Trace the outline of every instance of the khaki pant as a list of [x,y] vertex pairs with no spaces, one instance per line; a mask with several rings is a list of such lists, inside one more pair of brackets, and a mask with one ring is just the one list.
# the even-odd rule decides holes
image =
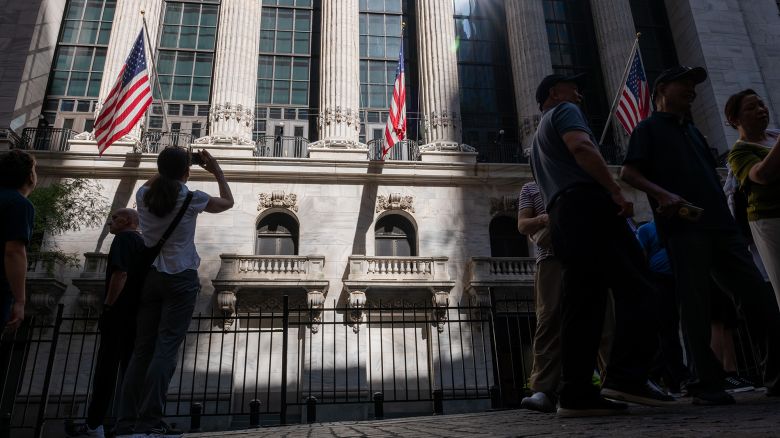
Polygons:
[[[538,263],[535,279],[535,310],[537,321],[533,347],[533,365],[529,385],[533,392],[542,392],[549,395],[556,394],[560,380],[561,366],[561,349],[560,340],[561,318],[560,312],[561,290],[561,263],[554,257],[550,257]],[[608,298],[601,341],[597,360],[600,371],[603,377],[608,361],[614,329],[614,302],[610,294]]]
[[749,222],[754,241],[763,262],[764,267],[774,290],[779,306],[780,304],[780,218],[769,218]]

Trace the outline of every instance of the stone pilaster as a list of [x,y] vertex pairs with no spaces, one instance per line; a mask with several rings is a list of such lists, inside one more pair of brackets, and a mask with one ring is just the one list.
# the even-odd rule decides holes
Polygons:
[[[98,111],[115,83],[137,37],[143,26],[143,20],[140,11],[144,9],[149,32],[148,38],[145,42],[149,72],[151,77],[151,54],[155,47],[148,47],[148,41],[156,42],[157,38],[162,7],[164,2],[157,0],[118,0],[116,4],[115,19],[113,23],[107,52],[103,78],[100,89]],[[140,137],[140,120],[130,133],[121,140],[123,141],[138,141]]]
[[535,92],[538,85],[544,77],[552,73],[552,65],[542,0],[505,1],[509,45],[519,126],[524,149],[530,147],[532,138],[540,118],[540,111],[535,96]]
[[359,143],[360,123],[359,115],[360,103],[359,86],[360,82],[359,65],[359,0],[322,0],[321,10],[322,20],[322,36],[320,62],[319,132],[320,140],[309,146],[310,157],[315,158],[367,159],[367,145]]
[[418,24],[418,41],[420,84],[420,92],[425,130],[425,143],[420,149],[423,161],[441,161],[428,153],[435,152],[461,155],[469,161],[475,160],[472,148],[462,144],[459,85],[457,55],[452,49],[452,45],[455,40],[454,7],[452,0],[428,0],[416,2],[416,8]]
[[253,145],[252,137],[258,65],[256,61],[258,50],[260,33],[261,3],[257,0],[223,0],[220,7],[219,22],[219,37],[217,41],[210,113],[210,135],[196,140],[197,144]]
[[[591,0],[592,13],[602,69],[609,104],[611,105],[618,90],[623,89],[621,81],[628,59],[630,52],[636,37],[636,32],[629,0]],[[626,144],[627,137],[623,128],[613,116],[614,131],[617,135],[615,139],[621,145]],[[596,136],[602,133],[595,133]]]

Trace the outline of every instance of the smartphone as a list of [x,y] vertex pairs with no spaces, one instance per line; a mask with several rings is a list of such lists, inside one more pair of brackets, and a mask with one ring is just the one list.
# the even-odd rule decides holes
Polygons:
[[196,165],[200,166],[204,163],[200,152],[191,151],[190,154],[191,161],[191,165]]
[[691,204],[684,203],[680,205],[678,211],[678,215],[682,218],[692,222],[696,222],[700,220],[702,215],[704,211],[702,208],[695,206]]

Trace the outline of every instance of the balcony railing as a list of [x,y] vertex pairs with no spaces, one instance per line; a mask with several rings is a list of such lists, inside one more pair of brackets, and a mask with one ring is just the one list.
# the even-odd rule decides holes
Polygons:
[[221,254],[221,265],[216,281],[251,280],[323,280],[324,256],[271,256],[249,255]]
[[[385,157],[386,160],[403,161],[417,161],[420,159],[419,152],[419,147],[417,142],[413,140],[404,140],[394,145],[394,146]],[[382,160],[382,151],[386,144],[385,139],[376,139],[368,141],[369,157],[370,160]]]
[[297,158],[307,158],[309,141],[307,138],[298,136],[261,136],[257,138],[254,154],[255,157]]
[[524,154],[522,146],[518,143],[495,143],[491,144],[469,144],[474,147],[478,153],[477,161],[487,163],[528,163],[528,157]]
[[17,147],[21,149],[44,151],[69,151],[69,141],[75,137],[76,132],[69,129],[44,127],[38,128],[25,128],[22,132],[21,140],[17,143]]
[[183,147],[188,148],[193,140],[193,134],[176,131],[171,132],[153,131],[148,131],[143,134],[141,142],[141,152],[148,153],[159,153],[163,148],[174,146]]
[[536,270],[536,263],[534,258],[515,258],[493,257],[472,257],[470,264],[471,283],[510,283],[514,282],[521,283],[533,282]]
[[435,281],[449,281],[447,267],[448,257],[391,257],[369,256],[349,256],[349,280],[390,281],[407,281],[412,280]]

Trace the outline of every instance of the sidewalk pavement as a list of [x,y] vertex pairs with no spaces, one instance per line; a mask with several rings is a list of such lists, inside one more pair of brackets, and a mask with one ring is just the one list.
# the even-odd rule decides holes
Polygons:
[[775,437],[780,436],[780,398],[767,398],[762,390],[735,395],[737,405],[713,407],[693,406],[688,398],[668,407],[656,408],[632,405],[629,415],[606,417],[559,419],[553,414],[544,414],[523,410],[508,410],[468,414],[416,417],[372,421],[323,423],[262,428],[240,431],[187,434],[186,438],[205,437],[248,438],[283,437],[310,437],[314,438],[337,437],[514,437],[545,436],[587,436],[610,437],[635,436],[681,437],[702,436],[744,436]]

